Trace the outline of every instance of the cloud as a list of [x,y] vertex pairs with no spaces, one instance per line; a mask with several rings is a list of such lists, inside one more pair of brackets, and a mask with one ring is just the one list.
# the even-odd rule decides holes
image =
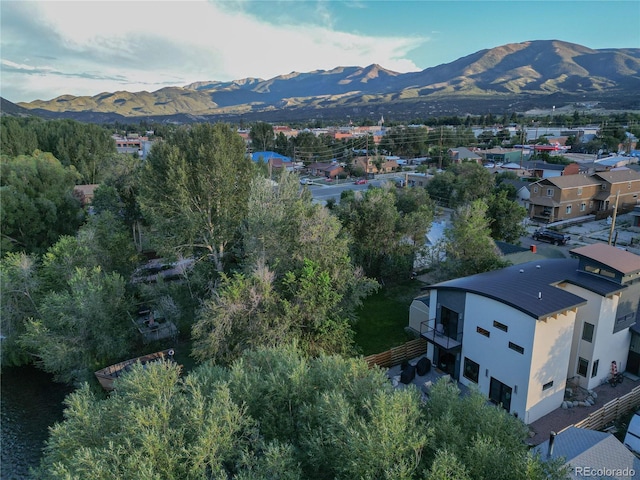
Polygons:
[[3,2],[1,47],[2,51],[3,95],[14,101],[28,101],[49,91],[49,99],[64,93],[76,95],[93,95],[103,91],[144,89],[153,90],[170,84],[183,85],[196,81],[213,80],[227,81],[247,77],[269,78],[294,71],[302,72],[339,66],[378,63],[389,69],[403,72],[420,70],[406,55],[427,39],[396,36],[371,36],[338,31],[333,26],[332,13],[324,1],[314,5],[316,15],[309,15],[310,20],[288,18],[281,22],[271,22],[252,14],[252,2],[154,1],[115,2],[99,1],[67,2]]

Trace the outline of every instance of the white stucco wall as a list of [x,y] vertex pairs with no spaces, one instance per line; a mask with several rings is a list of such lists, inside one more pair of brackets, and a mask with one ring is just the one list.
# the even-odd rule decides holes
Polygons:
[[[512,393],[510,413],[517,413],[520,418],[526,419],[527,394],[531,362],[535,323],[533,318],[513,308],[488,298],[472,294],[467,294],[465,308],[466,316],[465,320],[461,363],[460,382],[466,385],[473,385],[473,382],[464,377],[464,357],[468,358],[480,365],[478,383],[479,390],[488,397],[491,377],[511,387]],[[524,355],[509,348],[510,341],[524,348]],[[493,326],[494,319],[507,326],[509,331],[505,332]],[[489,338],[477,332],[477,326],[490,332]]]
[[[518,310],[482,296],[467,294],[465,309],[464,332],[461,363],[460,382],[466,385],[474,385],[472,381],[464,377],[464,357],[468,358],[481,366],[477,385],[481,392],[488,396],[491,377],[511,387],[512,393],[510,413],[516,414],[526,423],[530,423],[560,407],[563,400],[575,318],[575,312],[570,312],[542,321],[533,318]],[[508,347],[510,341],[524,348],[523,355]],[[493,326],[494,320],[508,326],[507,332]],[[476,331],[478,326],[490,332],[489,338]],[[554,386],[543,391],[542,386],[552,381]]]
[[[564,399],[566,383],[566,374],[571,356],[571,343],[573,335],[576,315],[576,311],[568,311],[543,320],[536,320],[535,338],[533,344],[533,350],[527,396],[525,423],[531,423],[561,406]],[[554,382],[550,388],[543,390],[543,385]]]
[[[581,387],[592,389],[600,385],[609,378],[611,362],[616,360],[619,372],[625,370],[631,339],[631,334],[628,327],[614,334],[613,332],[615,323],[616,313],[620,299],[620,295],[614,295],[609,298],[604,297],[580,287],[570,284],[562,284],[563,288],[588,300],[587,305],[580,307],[576,320],[576,326],[573,338],[571,358],[567,378],[577,375],[578,358],[581,357],[589,361],[587,378],[579,377]],[[588,322],[594,325],[593,342],[582,341],[582,335],[584,322]],[[599,364],[596,377],[592,377],[593,363],[597,359]]]

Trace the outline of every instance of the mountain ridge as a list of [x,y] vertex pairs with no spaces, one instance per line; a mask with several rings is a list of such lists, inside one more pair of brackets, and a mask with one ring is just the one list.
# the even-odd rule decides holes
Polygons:
[[303,114],[314,116],[349,111],[356,114],[362,109],[401,109],[401,103],[414,114],[436,110],[443,114],[459,111],[456,101],[470,105],[491,99],[496,105],[545,104],[552,95],[555,102],[574,101],[586,97],[622,102],[629,108],[640,108],[640,49],[631,48],[595,50],[584,46],[558,40],[536,40],[520,43],[512,43],[476,52],[453,61],[416,72],[398,73],[375,64],[364,67],[354,66],[340,66],[327,70],[316,70],[309,72],[292,72],[267,79],[251,77],[229,81],[201,81],[182,86],[165,87],[153,92],[105,92],[92,96],[63,95],[47,101],[19,102],[19,106],[35,113],[44,112],[70,117],[75,114],[112,115],[128,118],[148,117],[193,116],[199,118],[265,114],[271,112]]

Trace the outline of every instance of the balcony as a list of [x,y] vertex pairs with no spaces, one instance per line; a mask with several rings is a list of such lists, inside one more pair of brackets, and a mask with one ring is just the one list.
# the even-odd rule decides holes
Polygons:
[[445,332],[442,324],[435,325],[435,319],[432,320],[421,322],[420,330],[421,336],[431,343],[445,350],[453,350],[461,348],[463,332],[456,334],[448,334]]

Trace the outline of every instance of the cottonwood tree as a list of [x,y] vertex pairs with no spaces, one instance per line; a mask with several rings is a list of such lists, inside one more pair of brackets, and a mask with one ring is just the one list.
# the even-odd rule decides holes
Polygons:
[[41,293],[41,281],[38,275],[38,261],[36,255],[28,255],[22,252],[9,252],[0,259],[0,295],[2,299],[0,303],[0,324],[2,333],[1,366],[23,365],[30,362],[31,358],[23,348],[19,345],[18,340],[25,331],[27,320],[38,316],[38,304]]
[[500,258],[496,250],[495,244],[490,235],[491,231],[487,214],[487,205],[481,200],[477,200],[468,205],[458,208],[452,216],[451,224],[445,231],[445,244],[446,258],[440,269],[439,276],[447,279],[461,277],[496,269],[507,265]]
[[361,304],[362,300],[376,289],[377,283],[366,277],[357,262],[352,261],[350,250],[352,239],[342,228],[340,221],[325,208],[312,203],[312,197],[306,189],[301,190],[296,176],[283,171],[276,186],[259,179],[252,183],[247,218],[243,231],[244,245],[242,265],[245,271],[250,272],[262,261],[275,274],[278,285],[289,272],[298,275],[307,264],[307,260],[312,260],[320,270],[328,273],[333,288],[342,300],[332,308],[338,316],[355,320],[355,311]]
[[516,202],[508,198],[508,193],[505,189],[500,189],[489,197],[487,214],[490,219],[491,236],[496,240],[502,240],[509,243],[520,244],[520,237],[526,234],[526,230],[523,222],[527,215],[527,210],[522,206]]
[[344,306],[344,291],[327,270],[322,269],[318,263],[307,260],[299,270],[287,272],[279,282],[265,265],[257,265],[254,271],[249,274],[238,273],[231,277],[223,275],[218,286],[209,299],[204,301],[192,329],[193,355],[200,361],[212,359],[226,364],[238,358],[245,350],[267,346],[277,346],[296,341],[302,351],[309,355],[324,353],[350,354],[354,352],[354,332],[349,312]]
[[19,340],[20,345],[28,352],[36,358],[36,365],[46,371],[53,374],[57,381],[72,383],[84,381],[92,376],[92,372],[126,356],[130,351],[134,337],[134,329],[127,312],[130,306],[125,290],[125,280],[116,273],[106,274],[98,267],[90,269],[82,267],[76,269],[69,279],[65,289],[46,293],[39,303],[37,316],[28,320],[25,325],[25,331]]
[[223,272],[229,251],[238,239],[239,228],[246,215],[252,166],[246,154],[243,139],[227,125],[219,123],[214,125],[202,124],[179,130],[175,135],[152,149],[141,177],[141,189],[139,199],[143,214],[151,221],[154,234],[161,251],[186,256],[203,253],[213,264],[217,272]]
[[38,475],[42,479],[63,479],[178,478],[186,480],[208,478],[258,479],[410,479],[537,480],[566,478],[558,462],[546,463],[529,452],[525,443],[527,427],[503,410],[488,404],[476,390],[463,397],[452,383],[437,383],[425,405],[417,389],[393,390],[383,370],[369,368],[364,360],[322,355],[314,358],[305,357],[294,347],[249,351],[227,368],[205,363],[181,379],[177,365],[163,363],[138,366],[115,381],[117,394],[104,398],[85,386],[66,398],[65,420],[53,426]]
[[275,136],[273,127],[271,124],[263,122],[257,122],[256,124],[252,125],[249,134],[253,147],[254,151],[268,151],[273,149]]
[[83,218],[83,213],[79,202],[73,195],[73,189],[78,176],[73,169],[66,168],[51,154],[37,151],[32,155],[19,156],[11,158],[4,156],[0,159],[0,224],[2,232],[1,251],[24,251],[28,253],[42,253],[62,235],[75,233]]
[[345,195],[335,210],[345,228],[353,237],[353,256],[356,263],[360,264],[369,276],[389,279],[408,278],[413,266],[416,255],[423,249],[425,236],[433,219],[433,206],[425,189],[412,189],[398,193],[397,189],[385,188],[372,188],[363,193]]
[[289,341],[291,332],[290,317],[284,315],[282,300],[274,285],[274,275],[265,265],[260,265],[248,275],[237,273],[232,276],[222,275],[219,285],[209,298],[204,301],[192,328],[193,348],[193,356],[200,361],[211,359],[227,364],[240,357],[245,350],[262,346],[275,346]]

